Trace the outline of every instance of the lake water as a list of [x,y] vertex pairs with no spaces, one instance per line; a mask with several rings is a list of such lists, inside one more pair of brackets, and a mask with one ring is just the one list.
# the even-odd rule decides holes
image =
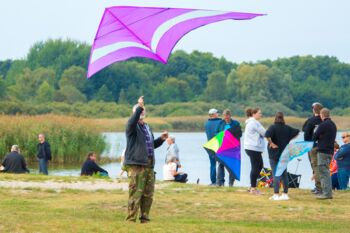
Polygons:
[[[172,133],[180,150],[180,159],[183,167],[181,170],[188,173],[188,178],[190,183],[195,183],[199,179],[201,184],[209,184],[210,182],[209,169],[210,165],[208,156],[202,145],[207,142],[205,133]],[[307,155],[300,156],[299,160],[295,159],[288,164],[288,171],[292,173],[301,175],[300,188],[308,189],[313,188],[314,184],[311,180],[312,172],[310,164]],[[126,144],[125,132],[118,132],[116,133],[104,133],[105,139],[110,145],[108,150],[103,153],[115,157],[119,157]],[[242,147],[241,160],[241,181],[236,181],[234,186],[241,186],[248,187],[250,184],[249,178],[250,170],[250,162]],[[156,164],[155,163],[156,178],[161,181],[163,177],[162,170],[164,163],[167,146],[166,141],[161,147],[155,150]],[[111,177],[115,179],[119,175],[121,166],[120,163],[103,164],[101,167],[108,171]],[[50,175],[71,176],[79,176],[80,172],[80,169],[63,169],[50,171]],[[264,167],[270,167],[268,159],[267,149],[263,154]],[[302,133],[294,140],[299,141],[303,139]],[[337,136],[337,141],[341,143],[340,136],[340,132]],[[161,133],[155,133],[155,137],[159,136]],[[227,186],[228,174],[226,174],[226,184]]]

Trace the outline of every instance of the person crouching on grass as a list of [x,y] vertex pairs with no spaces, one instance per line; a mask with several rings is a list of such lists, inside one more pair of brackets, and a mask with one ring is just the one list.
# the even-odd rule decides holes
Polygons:
[[99,166],[98,166],[96,162],[97,158],[95,153],[94,152],[90,152],[87,154],[87,158],[86,160],[82,166],[81,172],[81,176],[91,176],[95,174],[99,174],[101,176],[106,177],[108,176],[108,172]]
[[187,174],[182,172],[178,172],[177,167],[177,161],[176,157],[173,157],[167,161],[163,168],[163,180],[166,181],[173,181],[182,183],[186,183],[188,181],[187,178],[188,175]]
[[154,163],[155,165],[154,149],[160,147],[168,137],[168,132],[163,132],[159,138],[155,139],[154,138],[151,128],[144,121],[146,114],[143,95],[138,100],[138,104],[134,105],[132,115],[129,119],[126,128],[126,134],[127,144],[125,154],[124,166],[127,171],[129,180],[129,189],[128,212],[126,219],[129,222],[136,222],[139,209],[141,210],[140,219],[141,223],[146,223],[150,221],[149,214],[152,205],[154,192],[155,180]]

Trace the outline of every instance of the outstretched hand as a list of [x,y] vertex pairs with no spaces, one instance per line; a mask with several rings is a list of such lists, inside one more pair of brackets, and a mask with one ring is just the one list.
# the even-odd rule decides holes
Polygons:
[[160,135],[162,136],[160,136],[162,140],[166,140],[168,137],[168,133],[169,132],[165,131]]
[[139,97],[138,101],[138,105],[143,108],[144,108],[144,96],[140,96],[142,97]]

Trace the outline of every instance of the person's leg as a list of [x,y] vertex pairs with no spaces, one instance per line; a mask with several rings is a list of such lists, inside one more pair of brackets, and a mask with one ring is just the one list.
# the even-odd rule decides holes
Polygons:
[[216,161],[213,154],[209,154],[210,166],[210,174],[211,184],[216,184]]
[[222,186],[224,186],[225,180],[225,175],[224,166],[223,164],[219,162],[218,164],[217,179],[217,185]]
[[149,167],[145,168],[145,185],[144,192],[141,198],[141,205],[140,203],[141,211],[141,216],[140,218],[141,222],[145,221],[149,221],[149,214],[153,201],[154,190],[155,182],[155,174],[153,168],[147,168]]
[[39,173],[41,173],[45,175],[48,175],[48,161],[45,159],[39,159]]
[[185,172],[184,174],[180,174],[175,176],[175,180],[176,182],[185,183],[187,179],[187,175],[188,176]]
[[332,156],[331,154],[319,153],[317,153],[318,167],[321,184],[322,192],[322,196],[329,198],[332,198],[332,187],[330,173],[329,171],[329,167]]
[[234,176],[230,173],[229,174],[229,187],[233,187],[235,180]]
[[274,159],[270,159],[269,162],[270,160],[270,165],[272,170],[273,178],[273,182],[274,192],[275,194],[279,194],[280,178],[280,176],[276,177],[275,175],[277,163]]
[[127,170],[129,182],[129,191],[128,210],[128,214],[126,220],[135,222],[137,217],[138,211],[140,207],[141,199],[145,186],[145,168],[142,166],[127,166]]
[[313,171],[315,183],[316,190],[319,192],[323,191],[322,190],[320,179],[318,164],[317,147],[316,147],[312,149],[310,153],[311,165]]
[[347,187],[349,180],[349,176],[348,172],[344,169],[338,169],[338,174],[339,188],[340,190],[344,190],[348,188]]
[[282,177],[283,189],[283,193],[287,194],[288,192],[289,185],[289,181],[287,172],[287,168],[282,174],[281,179]]
[[246,150],[246,152],[250,159],[251,163],[251,171],[250,175],[251,187],[256,189],[257,179],[258,178],[263,165],[262,161],[261,152]]

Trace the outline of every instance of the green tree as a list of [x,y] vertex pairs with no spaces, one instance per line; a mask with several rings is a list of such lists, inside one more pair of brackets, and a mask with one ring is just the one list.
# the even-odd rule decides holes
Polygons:
[[0,99],[3,99],[6,95],[6,85],[4,80],[2,76],[0,74]]
[[60,90],[56,92],[54,96],[54,100],[58,102],[65,102],[71,104],[75,103],[76,102],[86,102],[86,97],[76,88],[72,86],[63,86]]
[[204,92],[204,99],[210,101],[220,100],[224,100],[227,98],[226,87],[226,78],[225,74],[221,71],[216,71],[214,72],[209,74],[208,77],[207,86]]
[[36,100],[40,103],[44,103],[53,101],[54,94],[54,90],[55,91],[53,87],[51,87],[47,81],[44,81],[39,88],[37,92]]
[[76,66],[72,66],[65,70],[64,71],[59,82],[59,87],[70,86],[72,86],[76,88],[80,91],[83,91],[84,89],[84,85],[87,81],[86,80],[86,72],[83,68]]
[[118,103],[122,104],[126,104],[128,103],[127,98],[127,97],[126,93],[124,89],[121,89],[120,94],[118,99]]
[[111,92],[106,85],[103,85],[98,91],[96,94],[94,99],[98,101],[112,102],[113,100],[113,96]]

